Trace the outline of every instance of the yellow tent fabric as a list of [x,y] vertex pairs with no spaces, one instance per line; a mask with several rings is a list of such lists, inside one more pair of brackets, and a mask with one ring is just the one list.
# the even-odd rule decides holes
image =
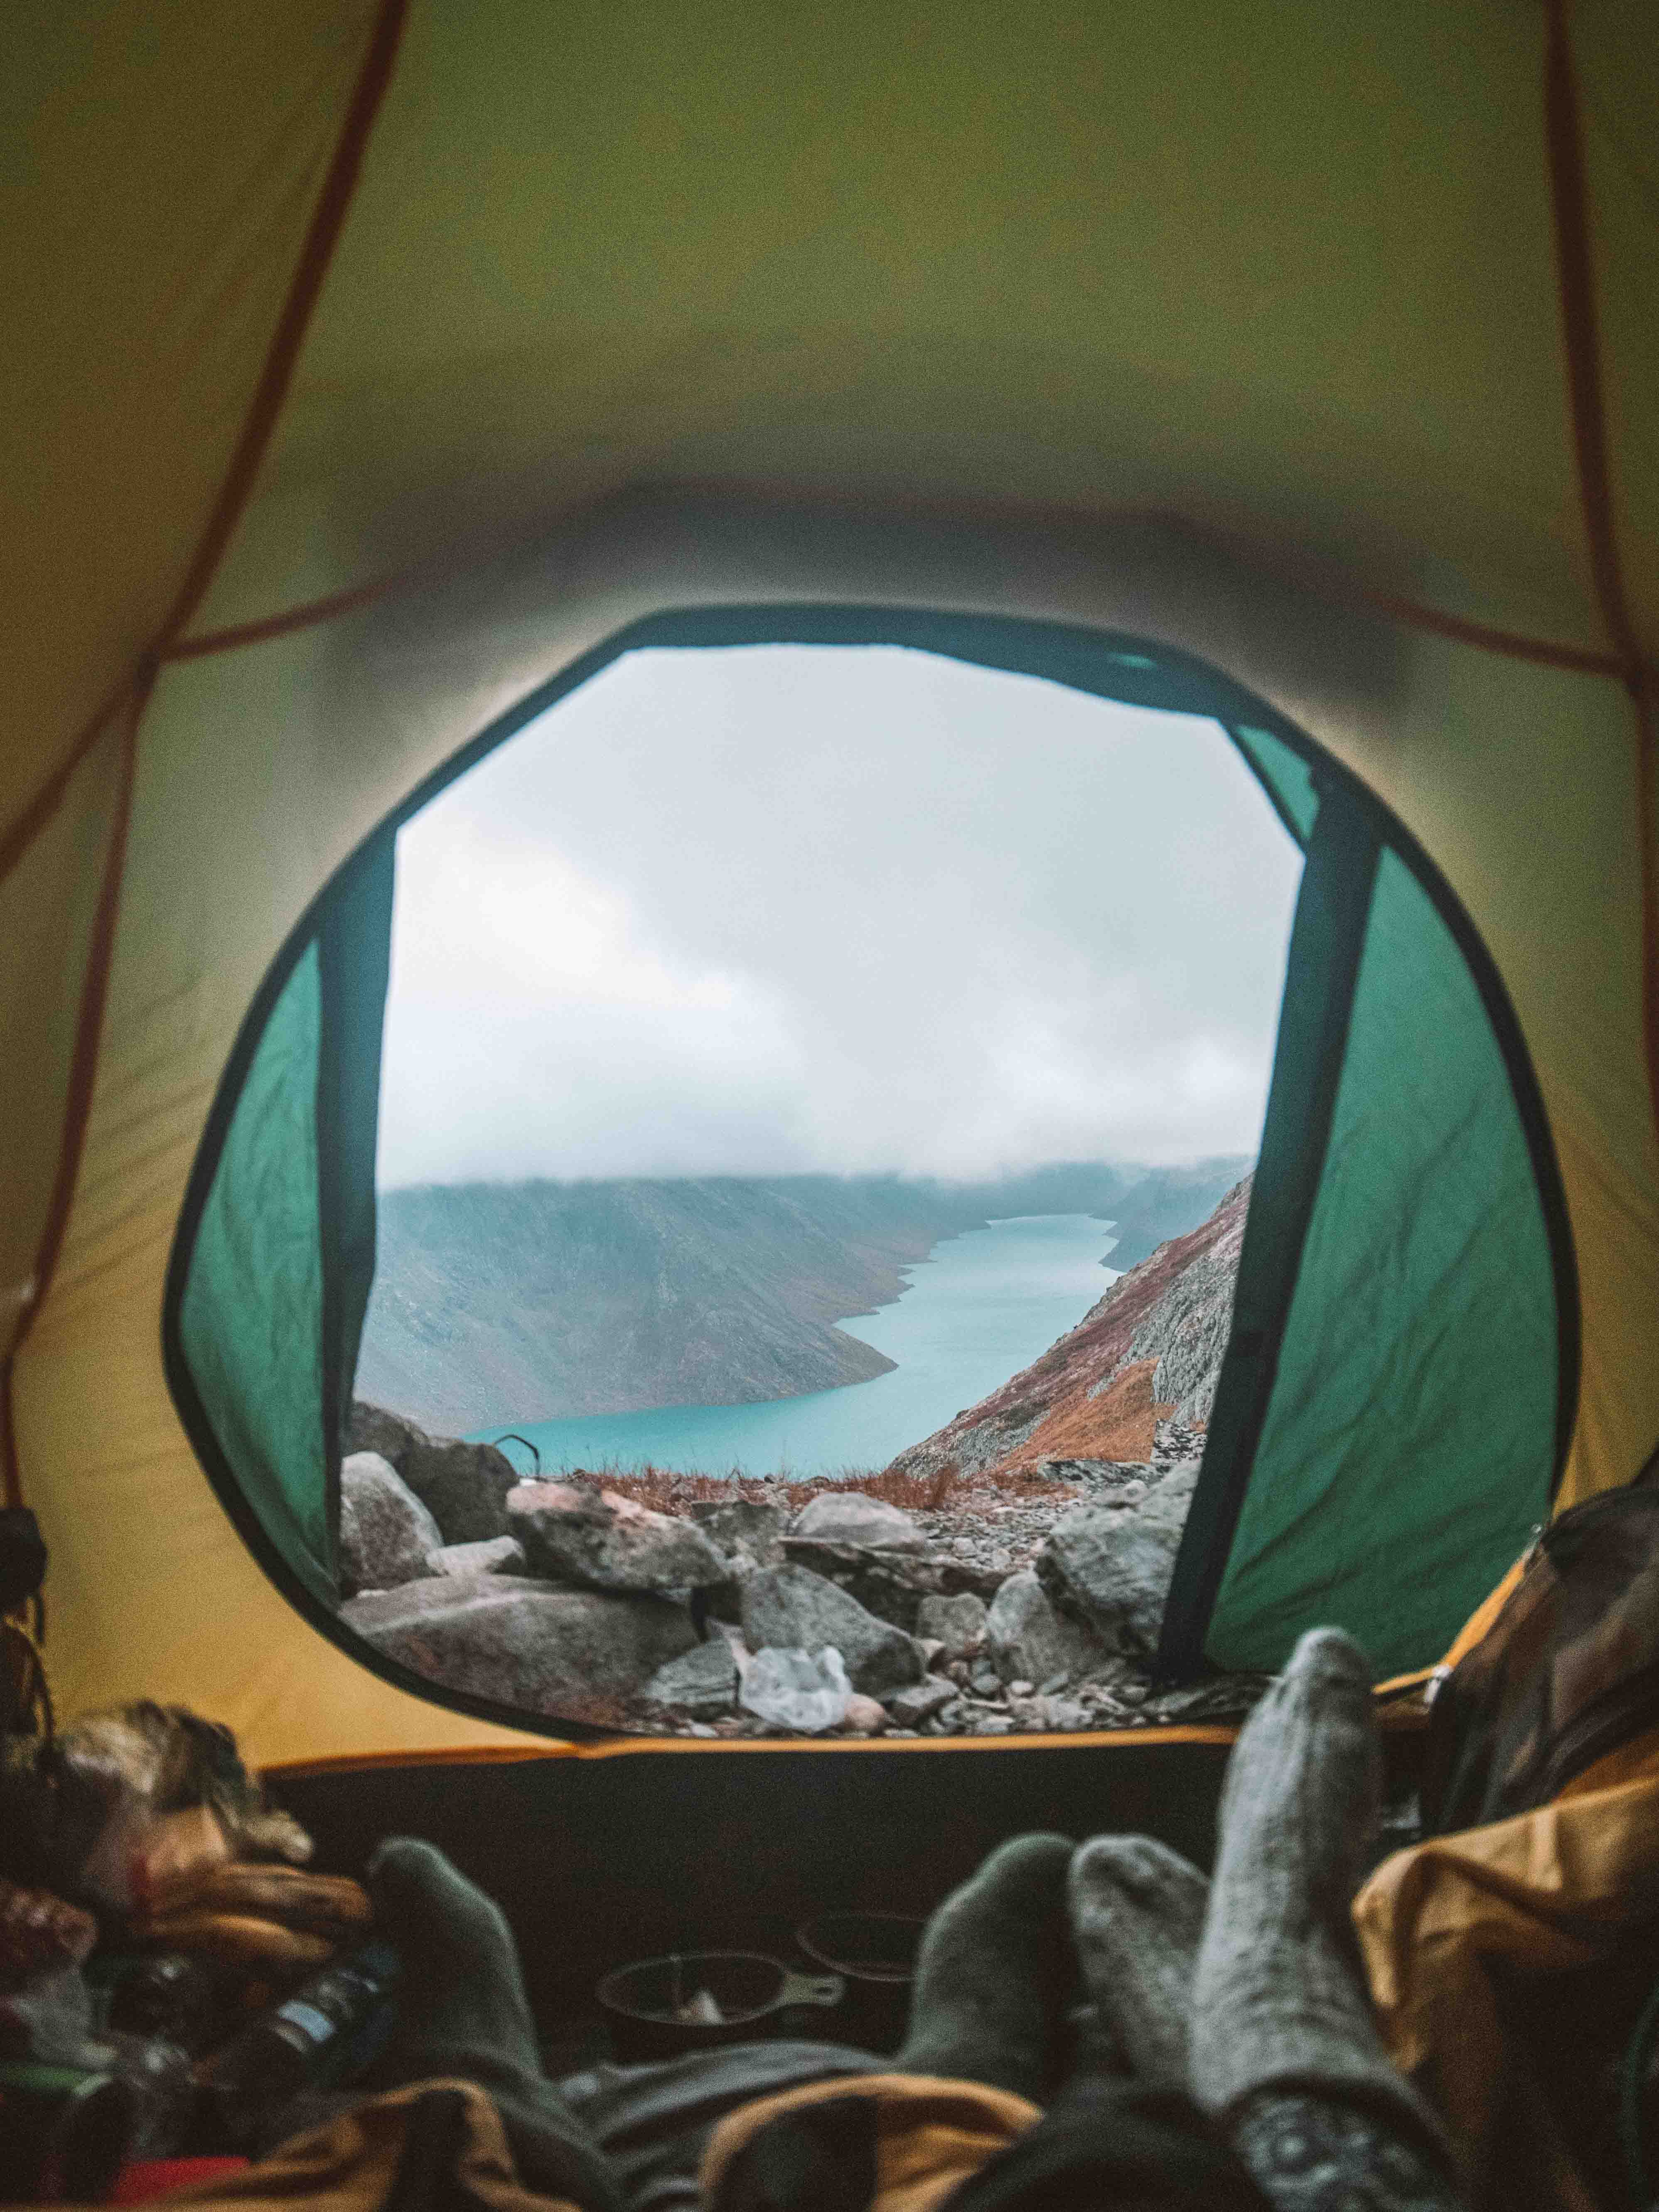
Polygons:
[[1538,1070],[1566,1186],[1583,1299],[1583,1392],[1565,1498],[1628,1480],[1659,1436],[1659,1160],[1649,1073],[1656,787],[1632,693],[1659,647],[1658,40],[1616,1],[1461,0],[1359,15],[1322,0],[1190,0],[1104,15],[924,0],[832,10],[698,5],[314,0],[278,11],[116,3],[96,14],[37,10],[5,91],[21,107],[3,246],[15,339],[0,418],[13,496],[0,794],[0,1352],[21,1334],[11,1390],[18,1469],[53,1550],[53,1661],[61,1698],[209,1698],[262,1759],[512,1741],[369,1677],[290,1612],[244,1551],[197,1468],[165,1389],[157,1328],[169,1242],[215,1086],[259,978],[312,898],[380,818],[487,721],[632,617],[699,602],[831,598],[1090,619],[1168,640],[1247,682],[1373,785],[1443,867],[1494,954]]

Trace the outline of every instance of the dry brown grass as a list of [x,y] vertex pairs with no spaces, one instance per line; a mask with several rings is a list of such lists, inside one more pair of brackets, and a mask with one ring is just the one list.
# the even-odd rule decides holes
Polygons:
[[[652,1465],[624,1472],[605,1468],[583,1471],[605,1488],[657,1511],[682,1512],[693,1504],[731,1502],[735,1499],[777,1504],[796,1513],[817,1496],[827,1492],[861,1492],[909,1511],[938,1511],[958,1502],[963,1482],[955,1465],[948,1464],[928,1476],[915,1476],[884,1471],[849,1471],[834,1477],[753,1477],[733,1471],[728,1477],[684,1473]],[[549,1479],[561,1480],[556,1471],[549,1470]]]
[[653,1465],[624,1470],[610,1468],[572,1470],[568,1476],[549,1469],[550,1480],[586,1478],[621,1496],[657,1511],[682,1514],[696,1503],[729,1503],[736,1499],[777,1504],[795,1514],[819,1494],[859,1491],[910,1512],[971,1512],[1012,1496],[1023,1503],[1073,1500],[1075,1494],[1068,1486],[1047,1481],[1035,1469],[1016,1468],[964,1476],[952,1462],[928,1475],[914,1475],[886,1471],[847,1470],[838,1475],[793,1479],[787,1476],[754,1477],[734,1470],[727,1477],[681,1472]]

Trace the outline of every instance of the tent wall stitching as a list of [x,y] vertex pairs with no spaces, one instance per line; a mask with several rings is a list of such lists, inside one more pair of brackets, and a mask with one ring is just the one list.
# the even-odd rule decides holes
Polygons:
[[[918,500],[883,506],[879,519],[913,523],[1042,526],[1066,530],[1138,525],[1173,530],[1336,605],[1368,611],[1495,654],[1586,675],[1624,677],[1627,664],[1614,653],[1531,636],[1456,616],[1407,598],[1376,592],[1322,565],[1270,551],[1240,532],[1225,531],[1170,509],[1084,508],[962,501]],[[169,662],[195,659],[274,639],[421,587],[452,565],[442,550],[416,565],[258,620],[176,642],[162,656]],[[684,499],[711,495],[728,502],[735,494],[817,514],[871,514],[870,501],[838,500],[832,495],[752,480],[738,483],[676,478],[660,488]],[[625,495],[609,494],[567,520],[594,520]]]
[[1656,797],[1659,797],[1659,674],[1644,660],[1632,621],[1622,569],[1607,438],[1598,317],[1589,240],[1589,198],[1582,142],[1581,109],[1565,0],[1546,0],[1547,27],[1545,100],[1557,270],[1577,473],[1595,592],[1636,715],[1636,782],[1643,911],[1644,1026],[1649,1086],[1656,1121],[1659,1125],[1659,866],[1653,851]]
[[11,1340],[0,1363],[0,1482],[8,1507],[23,1503],[13,1412],[13,1383],[15,1359],[42,1308],[66,1231],[90,1114],[109,981],[136,775],[137,728],[154,681],[153,677],[134,691],[121,726],[116,796],[77,1019],[62,1141],[52,1192],[26,1297]]
[[171,611],[161,627],[157,652],[163,655],[198,609],[243,513],[289,391],[312,316],[356,187],[373,125],[390,82],[407,11],[407,0],[381,0],[367,52],[276,331],[217,501]]
[[0,845],[0,880],[55,812],[72,775],[117,713],[125,712],[115,813],[80,1007],[58,1168],[27,1303],[0,1366],[0,1492],[9,1505],[23,1502],[13,1390],[15,1358],[47,1296],[65,1231],[88,1122],[111,969],[136,767],[138,726],[168,648],[196,612],[246,506],[289,390],[314,307],[345,220],[374,120],[388,88],[406,16],[408,0],[381,0],[352,96],[229,466],[182,584],[152,646],[139,659],[134,675],[96,713],[47,787]]

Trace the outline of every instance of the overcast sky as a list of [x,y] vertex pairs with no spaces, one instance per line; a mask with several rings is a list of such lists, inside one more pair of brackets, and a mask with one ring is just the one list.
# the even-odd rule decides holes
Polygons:
[[451,787],[401,832],[380,1143],[381,1182],[884,1170],[970,1177],[1045,1162],[1103,1158],[1161,1164],[1257,1146],[1300,858],[1219,728],[1201,720],[1109,705],[1036,679],[987,672],[908,650],[767,647],[631,654],[561,703]]

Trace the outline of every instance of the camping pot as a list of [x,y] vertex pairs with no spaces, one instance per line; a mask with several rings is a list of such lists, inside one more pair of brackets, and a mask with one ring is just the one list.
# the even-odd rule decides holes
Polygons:
[[906,2029],[915,1958],[926,1923],[921,1917],[893,1913],[846,1911],[817,1917],[797,1928],[795,1939],[806,1956],[831,1969],[847,1982],[847,1995],[836,2021],[836,2038],[882,2054],[897,2049]]
[[768,1955],[737,1951],[678,1953],[622,1966],[600,1979],[594,1994],[608,2015],[617,2059],[625,2062],[657,2060],[714,2047],[801,2031],[797,2008],[835,2007],[842,1997],[844,1984],[839,1974],[800,1975]]

